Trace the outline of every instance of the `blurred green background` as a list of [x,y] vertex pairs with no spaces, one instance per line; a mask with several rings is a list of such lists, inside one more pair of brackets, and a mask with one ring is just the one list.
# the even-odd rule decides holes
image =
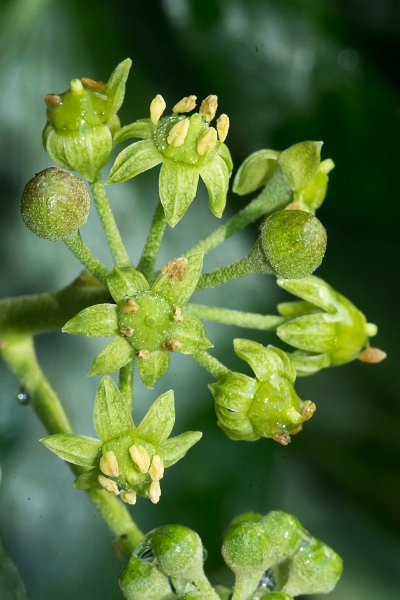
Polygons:
[[[400,4],[394,0],[214,0],[95,1],[3,0],[0,4],[0,78],[1,296],[57,289],[77,275],[79,266],[63,245],[41,241],[24,228],[19,215],[19,199],[25,182],[51,162],[41,147],[41,131],[45,122],[43,98],[48,92],[64,92],[71,78],[85,76],[106,80],[116,63],[129,55],[134,62],[121,115],[124,123],[146,116],[150,99],[160,91],[170,107],[184,95],[218,93],[221,110],[231,117],[229,143],[236,167],[252,151],[269,147],[280,149],[304,139],[324,139],[323,157],[335,159],[328,197],[318,215],[329,231],[327,258],[318,273],[355,302],[380,329],[375,344],[389,352],[388,360],[376,367],[355,363],[299,381],[299,392],[319,405],[314,418],[286,449],[270,441],[232,443],[218,430],[206,382],[211,381],[189,357],[174,356],[171,372],[150,393],[137,381],[136,414],[140,417],[157,394],[173,386],[176,391],[177,433],[185,429],[203,429],[205,438],[165,478],[160,505],[142,501],[131,511],[143,529],[177,521],[198,530],[208,550],[207,569],[213,580],[230,581],[219,552],[223,530],[236,513],[251,510],[262,512],[278,508],[294,513],[310,531],[336,549],[344,557],[345,573],[331,600],[399,599],[400,467],[397,278],[398,246],[398,192],[400,113],[399,83]],[[0,536],[26,582],[31,600],[116,599],[120,597],[116,581],[123,564],[111,553],[109,532],[82,492],[73,491],[70,470],[36,441],[45,433],[29,408],[16,403],[17,383],[1,364],[0,417]],[[64,398],[78,433],[93,435],[91,412],[97,381],[85,377],[100,341],[55,334],[42,336],[36,344],[45,369]],[[157,198],[157,174],[151,171],[132,182],[110,189],[112,203],[133,260],[137,260]],[[227,287],[197,294],[197,301],[269,313],[284,296],[268,278],[250,277]],[[202,191],[184,220],[165,239],[160,265],[215,226]],[[207,269],[242,256],[252,246],[257,227],[228,242],[206,260]],[[245,330],[206,324],[217,354],[239,370],[231,351],[231,338],[247,334]],[[92,249],[109,262],[95,214],[82,232]],[[249,201],[232,195],[227,214]],[[275,342],[272,335],[256,334],[258,341]]]

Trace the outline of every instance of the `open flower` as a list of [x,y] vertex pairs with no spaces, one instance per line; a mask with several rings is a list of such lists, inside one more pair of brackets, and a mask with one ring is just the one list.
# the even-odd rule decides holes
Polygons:
[[272,346],[266,347],[256,342],[243,339],[234,339],[234,348],[237,355],[248,363],[256,375],[256,379],[240,373],[230,371],[219,379],[216,383],[209,386],[214,398],[219,427],[233,440],[255,441],[261,437],[271,438],[284,445],[290,442],[290,436],[301,430],[303,422],[311,418],[315,410],[315,404],[310,401],[302,401],[296,393],[293,386],[296,376],[296,372],[288,356],[281,350]]
[[188,258],[180,257],[169,262],[162,270],[160,275],[151,287],[143,275],[132,268],[121,269],[115,268],[108,279],[109,290],[116,304],[107,303],[92,306],[83,310],[64,325],[63,332],[92,336],[119,336],[99,352],[93,363],[89,375],[105,374],[121,368],[137,356],[140,374],[143,381],[148,387],[153,387],[156,381],[169,369],[169,352],[178,351],[188,355],[212,347],[201,321],[193,317],[183,316],[182,308],[195,290],[202,268],[203,253],[198,253]]
[[161,163],[159,186],[160,197],[168,223],[173,227],[179,222],[194,199],[200,176],[208,189],[210,209],[215,216],[221,217],[225,207],[229,180],[232,169],[232,162],[229,150],[224,143],[228,133],[229,120],[226,114],[220,114],[215,127],[209,125],[215,116],[217,108],[217,96],[209,95],[202,103],[199,111],[189,116],[185,115],[196,107],[196,96],[185,97],[174,106],[172,115],[161,118],[166,106],[165,102],[161,95],[157,95],[150,104],[150,119],[138,121],[121,129],[115,139],[117,143],[131,137],[146,138],[127,146],[118,156],[110,172],[109,183],[123,182]]
[[383,352],[377,349],[368,348],[369,344],[369,338],[377,334],[377,325],[368,322],[362,312],[346,298],[335,290],[324,281],[314,276],[310,276],[300,279],[278,279],[277,283],[281,287],[302,299],[302,301],[283,303],[278,306],[278,310],[283,316],[292,318],[277,328],[277,333],[280,339],[299,350],[290,356],[298,375],[309,375],[325,367],[342,365],[353,360],[358,357],[366,362],[378,362],[387,356]]
[[105,377],[101,380],[96,396],[94,411],[94,424],[99,440],[93,438],[71,434],[57,434],[40,439],[44,445],[63,460],[87,468],[75,481],[76,487],[83,489],[104,489],[120,498],[128,504],[135,504],[137,495],[147,497],[154,503],[158,502],[161,494],[160,481],[164,475],[164,470],[183,458],[186,453],[201,437],[201,432],[189,431],[169,439],[175,420],[174,395],[172,390],[158,397],[152,405],[140,424],[135,427],[127,404],[119,390],[110,377]]
[[45,99],[47,107],[47,123],[43,133],[43,143],[46,150],[54,161],[63,167],[74,170],[90,181],[94,180],[99,170],[109,159],[113,146],[112,136],[120,126],[117,113],[122,104],[125,91],[125,86],[132,60],[126,59],[117,66],[106,84],[89,78],[75,79],[71,81],[70,89],[61,94],[48,94]]

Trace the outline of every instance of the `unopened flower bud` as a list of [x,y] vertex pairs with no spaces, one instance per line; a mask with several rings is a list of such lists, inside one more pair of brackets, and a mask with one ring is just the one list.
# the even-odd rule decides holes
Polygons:
[[119,578],[119,585],[126,600],[163,600],[171,594],[172,592],[168,579],[155,565],[132,555],[127,566],[122,572]]
[[21,207],[22,217],[27,227],[34,233],[40,237],[54,241],[65,238],[80,228],[87,220],[89,214],[90,202],[89,194],[83,181],[79,178],[67,172],[55,167],[50,167],[40,172],[27,183],[23,192]]
[[326,231],[321,222],[315,216],[305,211],[291,210],[275,211],[262,224],[259,240],[260,245],[266,260],[272,267],[277,275],[289,279],[306,277],[315,271],[320,265],[325,254],[327,239]]

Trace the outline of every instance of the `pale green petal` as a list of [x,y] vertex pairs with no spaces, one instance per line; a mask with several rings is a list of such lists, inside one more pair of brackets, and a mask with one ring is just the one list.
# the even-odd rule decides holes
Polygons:
[[194,166],[185,165],[171,160],[165,159],[160,172],[159,187],[160,199],[162,203],[168,223],[172,228],[176,225],[188,209],[196,194],[198,184],[199,172],[198,168]]
[[232,159],[231,154],[228,147],[225,143],[221,143],[219,147],[218,148],[218,154],[224,161],[225,162],[229,172],[229,175],[231,175],[233,168],[233,163]]
[[302,190],[311,181],[318,171],[320,164],[320,158],[322,142],[318,141],[305,141],[293,145],[281,152],[279,157],[278,162],[288,180],[293,191],[298,192]]
[[329,367],[331,363],[330,358],[328,354],[309,354],[299,351],[295,351],[297,352],[289,353],[289,357],[296,370],[297,375],[301,377],[313,375],[321,369]]
[[288,377],[293,381],[295,377],[295,372],[289,359],[283,351],[272,346],[266,347],[259,343],[251,340],[237,338],[234,341],[234,349],[236,354],[241,358],[247,362],[254,372],[258,380],[265,381],[277,374]]
[[202,271],[203,259],[203,253],[200,252],[186,258],[179,257],[169,262],[162,270],[160,275],[151,288],[151,293],[158,295],[171,304],[180,307],[186,303],[190,298],[195,290]]
[[91,437],[81,436],[70,433],[68,434],[57,434],[45,437],[39,440],[42,443],[52,452],[57,455],[61,459],[73,464],[86,467],[94,466],[101,446],[100,441]]
[[334,312],[337,308],[339,302],[337,297],[337,293],[323,280],[315,276],[310,276],[299,279],[291,279],[277,278],[277,284],[284,289],[294,295],[299,297],[308,302],[316,306],[329,312]]
[[83,473],[76,478],[74,482],[74,486],[76,489],[80,489],[84,490],[96,488],[100,489],[101,487],[98,481],[98,477],[99,473],[98,469],[92,469]]
[[125,89],[126,83],[132,63],[131,59],[128,58],[119,63],[110,76],[107,85],[107,94],[108,98],[107,113],[108,120],[112,115],[116,114],[122,105],[125,93]]
[[67,322],[62,329],[63,333],[78,334],[88,336],[95,336],[104,337],[113,336],[118,334],[117,310],[115,304],[111,304],[105,303],[91,306],[81,311],[74,317]]
[[107,376],[102,378],[96,394],[93,417],[95,430],[101,441],[104,442],[133,430],[133,422],[129,407],[116,385],[110,377]]
[[236,174],[233,185],[233,192],[239,195],[245,195],[264,187],[273,174],[276,168],[279,152],[269,149],[263,149],[250,154],[244,161],[239,168]]
[[107,278],[107,284],[111,295],[116,302],[120,302],[133,295],[139,292],[149,290],[149,285],[145,277],[138,271],[132,267],[128,267],[122,268],[114,267],[111,273]]
[[173,465],[186,455],[187,451],[202,438],[202,432],[194,431],[188,431],[166,440],[159,446],[158,450],[160,455],[163,460],[165,468]]
[[121,143],[129,139],[135,138],[150,139],[154,132],[155,127],[150,119],[142,119],[134,122],[123,127],[118,130],[114,136],[113,140],[115,144]]
[[213,214],[219,218],[221,217],[225,208],[229,183],[229,171],[225,162],[220,156],[216,155],[213,159],[203,165],[200,169],[200,175],[206,186],[208,191],[210,209]]
[[202,323],[199,319],[192,317],[184,317],[183,321],[177,322],[172,334],[180,343],[177,350],[185,354],[194,354],[197,352],[213,347],[212,344],[208,338],[204,327]]
[[155,384],[167,371],[169,367],[169,354],[167,350],[159,350],[150,352],[148,357],[144,358],[140,356],[138,358],[138,365],[139,373],[143,382],[147,387],[152,388]]
[[162,162],[163,156],[159,153],[154,144],[151,140],[143,140],[134,143],[127,147],[118,155],[109,175],[108,183],[112,184],[122,182],[132,178],[145,171],[148,170]]
[[156,446],[157,446],[166,440],[172,431],[175,421],[174,396],[174,392],[170,390],[158,397],[150,407],[144,418],[136,428],[135,431],[138,436]]
[[125,339],[118,337],[102,349],[95,358],[88,375],[91,376],[106,374],[117,370],[126,365],[129,361],[133,359],[134,355],[133,349]]
[[278,327],[276,333],[281,340],[301,350],[309,351],[317,354],[324,353],[331,353],[335,350],[337,342],[337,330],[336,323],[325,313],[316,313],[318,314],[307,315],[296,318]]

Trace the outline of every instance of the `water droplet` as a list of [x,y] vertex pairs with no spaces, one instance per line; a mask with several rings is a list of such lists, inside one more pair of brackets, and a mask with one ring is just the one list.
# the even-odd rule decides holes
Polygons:
[[17,402],[23,406],[28,405],[31,403],[32,399],[30,395],[23,386],[21,386],[17,393],[16,398]]
[[261,579],[258,585],[257,589],[262,590],[266,589],[267,590],[273,590],[274,588],[274,582],[272,576],[272,570],[268,569],[264,574]]

